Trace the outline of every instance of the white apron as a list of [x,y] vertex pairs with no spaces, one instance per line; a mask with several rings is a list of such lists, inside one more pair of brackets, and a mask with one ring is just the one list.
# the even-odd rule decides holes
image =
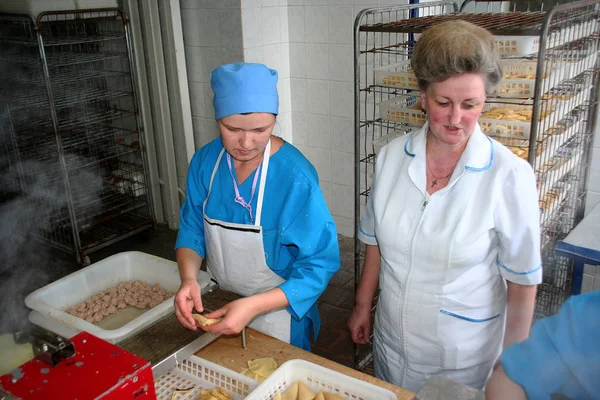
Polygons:
[[[271,143],[270,139],[264,151],[258,195],[255,224],[240,224],[211,219],[204,212],[204,228],[206,251],[206,260],[209,274],[216,280],[221,288],[238,294],[242,296],[249,296],[267,291],[280,285],[285,281],[272,271],[266,264],[264,251],[262,229],[260,225],[264,193],[269,162]],[[291,316],[287,310],[281,309],[257,316],[248,326],[259,331],[288,343],[290,343]],[[211,193],[214,178],[225,150],[224,148],[219,155],[213,170],[210,181],[208,194],[203,206],[203,211]]]

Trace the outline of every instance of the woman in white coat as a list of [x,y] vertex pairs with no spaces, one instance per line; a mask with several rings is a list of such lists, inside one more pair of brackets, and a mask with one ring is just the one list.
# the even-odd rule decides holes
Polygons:
[[502,145],[483,134],[477,122],[487,96],[502,78],[498,53],[493,37],[488,31],[463,21],[451,21],[431,27],[421,37],[413,50],[412,67],[419,82],[421,105],[429,120],[419,131],[396,139],[383,148],[378,156],[370,195],[358,235],[367,248],[363,272],[356,296],[356,305],[349,323],[353,341],[366,344],[370,335],[372,301],[378,285],[380,290],[375,320],[373,351],[376,377],[416,392],[431,375],[439,375],[481,389],[504,347],[528,337],[534,309],[536,286],[542,279],[540,248],[539,212],[535,176],[530,166]]

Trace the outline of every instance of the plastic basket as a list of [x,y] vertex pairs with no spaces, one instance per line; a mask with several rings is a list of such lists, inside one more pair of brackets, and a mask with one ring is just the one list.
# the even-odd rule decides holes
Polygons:
[[247,400],[271,400],[279,392],[283,393],[287,388],[297,381],[301,381],[312,390],[316,392],[323,390],[337,395],[349,400],[397,400],[397,396],[393,392],[375,385],[348,376],[304,360],[289,360],[282,365],[253,391],[248,395]]
[[[535,88],[537,63],[533,61],[511,60],[504,60],[501,62],[503,73],[503,77],[495,90],[491,95],[505,98],[533,98],[535,95]],[[554,69],[545,74],[542,81],[542,87],[549,87],[549,84],[553,79],[557,84],[560,80],[560,70]]]
[[525,56],[533,53],[537,53],[539,49],[539,36],[495,36],[496,43],[500,54],[504,56]]
[[374,69],[374,80],[376,85],[409,89],[419,90],[417,79],[411,69],[411,60],[407,60],[402,62],[379,67]]
[[407,96],[399,96],[379,103],[379,112],[380,118],[390,121],[406,123],[411,125],[420,126],[424,125],[427,120],[426,114],[422,111],[418,97],[409,95]]
[[[211,390],[216,387],[223,389],[229,393],[234,400],[242,400],[257,387],[259,383],[252,379],[204,359],[194,356],[192,356],[182,362],[175,368],[155,380],[156,395],[158,400],[197,399],[203,390]],[[175,390],[187,389],[193,388],[183,393],[174,394]]]
[[[483,132],[491,136],[512,137],[516,138],[529,139],[531,128],[531,121],[517,121],[506,119],[497,119],[487,118],[483,114],[478,121]],[[516,111],[521,110],[532,110],[532,105],[502,104],[489,103],[484,106],[483,113],[488,112],[500,108],[509,108]],[[550,112],[540,119],[542,120],[549,118],[552,113]]]

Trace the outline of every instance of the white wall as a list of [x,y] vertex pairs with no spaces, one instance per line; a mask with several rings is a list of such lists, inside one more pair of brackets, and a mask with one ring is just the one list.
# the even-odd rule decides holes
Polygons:
[[214,116],[214,110],[212,104],[212,92],[210,84],[211,71],[218,66],[229,63],[243,61],[242,29],[240,0],[180,0],[188,79],[196,150],[217,136],[218,130]]

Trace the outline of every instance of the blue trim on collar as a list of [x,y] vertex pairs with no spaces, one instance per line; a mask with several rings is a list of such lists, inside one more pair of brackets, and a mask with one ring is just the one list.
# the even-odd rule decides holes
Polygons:
[[404,150],[407,155],[411,157],[415,157],[416,154],[412,153],[411,154],[408,150],[408,144],[411,140],[412,139],[412,135],[410,135],[407,139],[407,140],[404,146]]
[[501,267],[509,272],[514,274],[517,275],[526,275],[531,274],[536,272],[542,268],[542,265],[540,265],[536,268],[532,269],[528,271],[520,272],[515,271],[507,267],[500,262],[498,258],[497,260],[497,264]]
[[487,318],[479,319],[475,319],[460,315],[446,310],[440,309],[440,312],[444,314],[464,320],[470,322],[478,323],[485,322],[498,318],[500,314]]
[[486,138],[490,143],[491,148],[490,161],[486,166],[480,168],[468,166],[465,166],[465,169],[473,171],[480,172],[484,171],[488,169],[492,166],[494,159],[495,154],[494,153],[494,145],[491,139],[486,135],[485,136]]
[[359,227],[359,231],[363,234],[368,237],[374,238],[377,236],[373,235],[372,235],[366,232],[361,228],[363,227]]

